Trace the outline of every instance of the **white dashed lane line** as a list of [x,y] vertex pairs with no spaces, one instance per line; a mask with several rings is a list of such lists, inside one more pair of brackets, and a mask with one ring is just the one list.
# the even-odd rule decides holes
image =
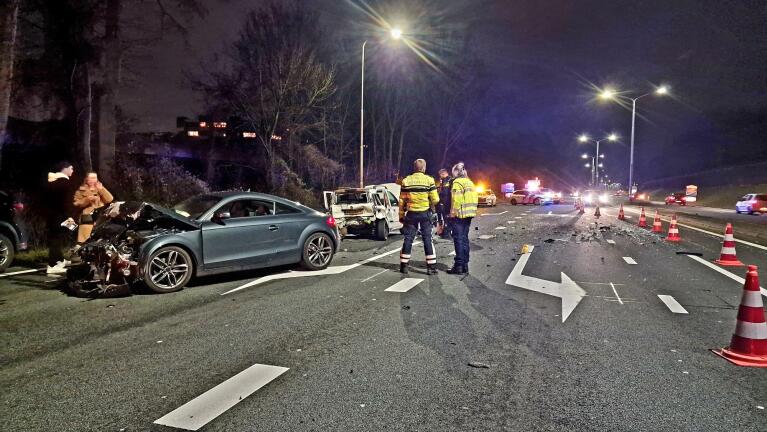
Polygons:
[[390,271],[385,269],[386,270],[382,270],[371,276],[360,281],[361,282],[365,282],[369,281],[385,272]]
[[678,303],[674,297],[667,295],[657,295],[660,299],[668,308],[672,312],[676,314],[688,314],[687,310]]
[[196,431],[259,389],[289,370],[288,368],[259,364],[255,364],[204,393],[157,420],[153,423],[175,428]]
[[423,281],[423,279],[410,278],[406,278],[396,283],[385,290],[385,291],[390,292],[395,292],[402,293],[407,292],[414,287]]
[[624,304],[623,301],[619,295],[616,288],[614,283],[611,282],[609,283],[619,303],[622,305]]
[[627,263],[631,265],[637,265],[637,262],[631,257],[623,257],[623,260]]
[[614,240],[610,239],[608,239],[605,241],[609,244],[613,244],[612,245],[616,244]]

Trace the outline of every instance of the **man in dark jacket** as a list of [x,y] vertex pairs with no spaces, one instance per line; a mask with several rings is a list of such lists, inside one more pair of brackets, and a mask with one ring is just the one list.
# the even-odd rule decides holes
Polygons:
[[75,213],[73,203],[74,188],[70,180],[74,172],[72,164],[68,162],[61,162],[56,165],[56,172],[49,172],[45,192],[45,210],[47,233],[47,243],[49,255],[48,261],[47,274],[66,274],[65,261],[62,250],[68,246],[71,230],[61,225],[66,221],[75,224],[72,218]]
[[449,221],[451,198],[451,185],[452,179],[445,168],[439,170],[439,184],[438,191],[439,195],[438,214],[438,223],[442,225],[440,237],[444,239],[451,239],[451,228],[448,222]]

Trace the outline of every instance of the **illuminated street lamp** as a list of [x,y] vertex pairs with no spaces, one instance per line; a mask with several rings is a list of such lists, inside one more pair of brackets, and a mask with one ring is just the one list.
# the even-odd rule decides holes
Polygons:
[[[368,40],[365,40],[362,45],[361,64],[361,106],[360,129],[360,148],[359,173],[360,177],[359,182],[359,187],[364,188],[364,83],[365,61],[365,48]],[[392,28],[389,33],[390,37],[395,40],[401,39],[403,35],[402,30],[398,28]]]
[[[605,158],[604,154],[599,154],[599,147],[601,142],[605,141],[609,141],[613,142],[619,139],[618,134],[612,133],[604,138],[600,140],[594,140],[590,138],[587,134],[583,134],[578,137],[578,141],[582,143],[591,142],[596,143],[596,150],[593,158],[592,159],[592,166],[594,166],[591,180],[592,184],[597,184],[599,177],[599,170],[602,166],[602,164],[597,164],[596,161],[599,158]],[[586,158],[588,157],[585,153],[582,157]]]
[[[629,194],[633,193],[633,176],[634,154],[635,125],[636,109],[636,102],[643,97],[653,94],[657,96],[663,96],[669,94],[670,89],[667,85],[662,85],[651,92],[646,93],[634,98],[629,98],[632,102],[631,138],[630,143],[630,155],[629,178]],[[615,100],[621,96],[613,89],[606,88],[600,93],[599,97],[606,100]]]

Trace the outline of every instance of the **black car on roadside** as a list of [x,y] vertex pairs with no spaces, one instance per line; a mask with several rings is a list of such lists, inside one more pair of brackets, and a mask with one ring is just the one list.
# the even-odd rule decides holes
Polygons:
[[27,242],[26,235],[20,215],[24,208],[23,204],[15,200],[10,194],[0,191],[0,273],[5,271],[12,263],[17,252],[27,249]]

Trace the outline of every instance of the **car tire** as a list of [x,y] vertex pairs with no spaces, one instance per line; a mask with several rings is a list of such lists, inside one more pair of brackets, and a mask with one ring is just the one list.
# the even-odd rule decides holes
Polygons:
[[516,206],[518,204],[516,200],[517,199],[511,199],[510,204]]
[[328,267],[333,258],[334,252],[333,242],[329,236],[324,233],[318,232],[309,236],[304,243],[302,250],[302,257],[301,266],[307,270],[313,271],[322,270]]
[[182,248],[175,246],[166,246],[159,249],[150,255],[144,273],[144,281],[149,289],[156,293],[166,293],[178,291],[184,288],[191,279],[194,272],[194,264],[192,259],[188,252]]
[[540,199],[536,198],[533,202],[533,205],[537,205],[536,206],[540,205]]
[[15,257],[15,247],[13,243],[7,236],[0,234],[0,273],[4,272],[12,263]]
[[380,219],[376,222],[375,231],[375,239],[380,241],[384,241],[388,240],[389,230],[385,220]]

